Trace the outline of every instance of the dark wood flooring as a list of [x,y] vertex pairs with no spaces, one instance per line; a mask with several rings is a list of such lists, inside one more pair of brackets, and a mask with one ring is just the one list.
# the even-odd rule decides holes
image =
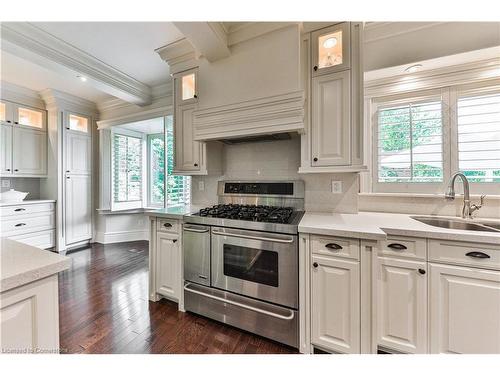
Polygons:
[[148,242],[138,241],[109,245],[93,244],[89,247],[68,253],[72,260],[72,268],[59,274],[60,340],[61,352],[66,353],[240,353],[262,354],[267,353],[297,353],[294,349],[266,339],[191,313],[182,313],[177,310],[177,304],[163,299],[157,303],[148,301]]

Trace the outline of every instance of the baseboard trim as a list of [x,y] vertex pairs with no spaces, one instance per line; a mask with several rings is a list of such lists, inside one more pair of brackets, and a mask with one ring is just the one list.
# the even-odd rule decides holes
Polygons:
[[103,244],[109,244],[113,243],[133,241],[144,240],[149,240],[149,234],[147,230],[139,230],[135,231],[128,231],[106,232],[96,232],[95,242]]

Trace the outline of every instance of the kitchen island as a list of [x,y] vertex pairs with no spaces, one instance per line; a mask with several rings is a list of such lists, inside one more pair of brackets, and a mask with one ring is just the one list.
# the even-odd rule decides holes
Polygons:
[[13,240],[3,238],[1,242],[0,255],[0,346],[3,353],[59,353],[59,346],[58,273],[68,268],[70,264],[70,258]]

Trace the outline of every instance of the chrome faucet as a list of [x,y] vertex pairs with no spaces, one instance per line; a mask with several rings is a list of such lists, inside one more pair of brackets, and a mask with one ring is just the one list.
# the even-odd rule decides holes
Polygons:
[[450,200],[455,200],[455,192],[454,187],[456,178],[460,177],[463,183],[464,199],[462,209],[462,218],[467,219],[472,219],[472,214],[483,206],[485,195],[481,195],[479,205],[473,204],[471,206],[470,196],[470,192],[469,183],[466,177],[463,173],[455,172],[451,177],[449,181],[447,189],[445,195],[445,199]]

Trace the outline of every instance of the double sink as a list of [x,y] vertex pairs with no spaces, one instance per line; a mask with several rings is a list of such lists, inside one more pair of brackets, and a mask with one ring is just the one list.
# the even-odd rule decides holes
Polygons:
[[475,220],[472,223],[470,220],[455,218],[440,217],[430,216],[411,216],[411,218],[415,220],[432,226],[449,229],[468,230],[473,231],[492,232],[496,232],[500,233],[500,223],[483,220]]

